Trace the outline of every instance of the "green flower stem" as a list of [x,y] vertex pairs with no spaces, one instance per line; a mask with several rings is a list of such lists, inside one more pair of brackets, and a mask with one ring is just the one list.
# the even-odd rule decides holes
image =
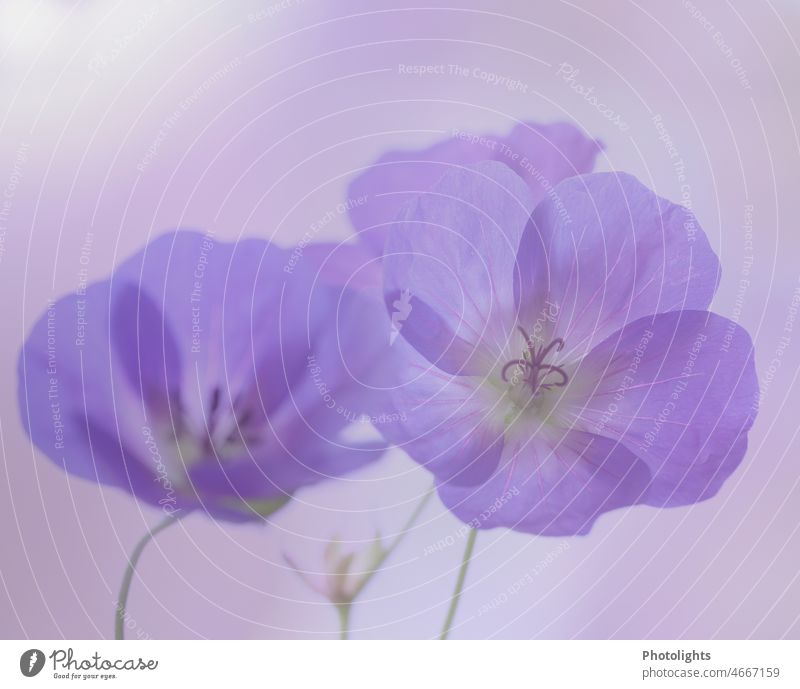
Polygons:
[[424,496],[408,519],[395,539],[389,547],[383,551],[381,555],[377,560],[372,570],[359,584],[356,588],[352,597],[352,601],[356,598],[371,579],[380,569],[385,561],[386,561],[402,542],[408,532],[416,522],[427,504],[435,493],[435,489],[431,488]]
[[357,585],[348,603],[337,606],[340,622],[340,639],[348,639],[350,615],[352,604],[372,578],[381,568],[384,563],[399,546],[408,532],[414,525],[435,492],[435,487],[432,488],[424,495],[390,546],[383,551],[370,572]]
[[351,603],[338,605],[336,607],[339,616],[340,628],[340,640],[347,640],[349,637],[349,622],[351,607]]
[[440,636],[440,640],[446,640],[451,630],[460,599],[476,539],[478,533],[477,529],[471,529],[467,541],[461,565],[449,608]]
[[159,533],[175,522],[180,518],[176,513],[169,516],[147,532],[143,538],[139,541],[130,555],[128,565],[124,574],[117,603],[115,617],[115,640],[124,640],[124,628],[128,595],[137,564],[147,544]]

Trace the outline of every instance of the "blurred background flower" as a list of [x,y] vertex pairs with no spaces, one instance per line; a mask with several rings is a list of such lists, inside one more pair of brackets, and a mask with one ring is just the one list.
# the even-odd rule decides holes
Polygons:
[[387,446],[380,441],[348,442],[343,434],[354,418],[376,412],[370,401],[375,394],[354,377],[377,365],[387,334],[368,318],[370,304],[357,294],[318,281],[306,263],[292,265],[292,252],[257,239],[221,244],[211,235],[184,231],[162,236],[119,266],[107,281],[79,287],[78,292],[51,303],[36,324],[20,355],[18,396],[23,422],[37,448],[69,473],[123,489],[170,514],[198,509],[220,518],[237,521],[268,517],[300,488],[356,469],[382,456]]

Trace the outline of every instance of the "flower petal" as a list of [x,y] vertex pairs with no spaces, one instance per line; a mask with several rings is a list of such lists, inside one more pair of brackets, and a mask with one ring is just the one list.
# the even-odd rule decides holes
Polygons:
[[[58,302],[38,321],[23,348],[19,365],[19,399],[25,425],[36,446],[73,474],[125,489],[145,501],[181,510],[201,506],[218,517],[242,519],[242,512],[229,508],[240,492],[254,500],[278,497],[326,477],[338,475],[378,458],[386,443],[364,438],[345,442],[342,433],[364,410],[372,411],[373,380],[367,375],[388,343],[388,318],[378,291],[367,304],[366,295],[316,278],[310,265],[293,265],[291,252],[255,239],[227,245],[195,232],[180,232],[159,238],[119,266],[109,280],[90,286],[84,295],[69,295]],[[333,408],[326,404],[308,370],[309,354],[318,357],[337,402]]]
[[174,338],[168,328],[159,308],[147,294],[133,285],[117,283],[117,288],[112,296],[110,329],[115,351],[131,386],[139,393],[146,407],[164,414],[168,413],[170,403],[175,403],[180,389],[182,366],[181,356]]
[[392,396],[395,406],[391,422],[380,426],[380,430],[389,441],[408,452],[410,456],[441,479],[451,481],[459,485],[471,485],[487,479],[494,471],[500,459],[503,445],[503,424],[498,421],[490,399],[480,388],[480,379],[449,375],[436,368],[406,342],[397,340],[402,368],[396,371],[397,383]]
[[391,227],[384,256],[384,285],[387,304],[391,312],[404,299],[409,303],[398,326],[401,335],[431,362],[451,373],[476,373],[472,357],[481,353],[496,358],[504,349],[515,320],[513,293],[513,277],[517,247],[530,210],[530,194],[520,178],[508,166],[486,161],[473,167],[455,170],[447,174],[432,191],[422,194],[406,208],[401,218]]
[[438,180],[455,167],[474,165],[482,161],[491,160],[507,164],[521,177],[530,190],[532,203],[537,203],[564,178],[592,171],[597,154],[603,149],[598,142],[586,137],[572,124],[558,123],[543,125],[528,122],[519,124],[506,136],[475,136],[465,132],[455,132],[453,138],[438,143],[426,149],[395,151],[383,155],[349,185],[348,196],[352,199],[364,199],[364,203],[352,204],[349,213],[361,240],[378,256],[383,252],[388,227],[411,196],[431,190]]
[[746,449],[746,437],[757,412],[759,389],[755,371],[753,349],[749,335],[737,324],[713,313],[701,311],[684,311],[658,315],[632,323],[595,348],[581,363],[565,399],[558,405],[561,414],[577,427],[617,440],[647,464],[654,477],[645,502],[658,506],[685,505],[712,497],[742,460]]
[[[263,489],[270,498],[333,475],[339,475],[375,459],[385,448],[385,443],[343,442],[341,431],[376,404],[375,380],[370,375],[382,350],[388,347],[388,318],[378,298],[338,283],[342,275],[354,269],[356,258],[332,245],[297,253],[260,240],[246,239],[231,245],[190,231],[156,239],[139,263],[134,259],[114,277],[119,282],[141,275],[140,283],[162,307],[171,332],[182,333],[181,348],[186,367],[179,413],[189,415],[194,435],[201,437],[212,432],[209,416],[213,406],[221,407],[230,424],[230,432],[244,441],[239,456],[219,458],[212,453],[190,467],[192,481],[206,477],[202,490],[212,493],[213,476],[218,491],[239,490],[246,484],[226,479],[226,475],[252,478],[246,497],[257,498]],[[321,266],[323,254],[333,255],[324,271]]]
[[640,502],[645,494],[650,477],[648,467],[619,443],[587,433],[572,432],[546,433],[533,437],[506,443],[501,466],[487,482],[473,487],[456,486],[452,482],[438,481],[438,491],[445,505],[458,517],[475,528],[490,528],[503,527],[534,534],[553,536],[564,536],[588,533],[598,516],[605,512]]
[[[291,413],[282,418],[282,429],[277,431],[282,438],[291,433],[303,438],[313,434],[330,439],[331,444],[341,443],[340,431],[356,420],[361,427],[367,425],[367,418],[378,417],[389,408],[389,389],[393,383],[394,357],[396,350],[392,347],[391,324],[382,299],[382,273],[380,260],[357,245],[318,244],[305,247],[302,260],[313,274],[313,284],[309,300],[309,308],[315,315],[318,325],[311,340],[303,374],[295,380],[291,393],[291,404],[303,414]],[[285,318],[292,319],[293,313],[287,313]]]
[[720,274],[719,263],[696,219],[688,210],[659,197],[630,175],[618,173],[597,173],[569,179],[556,187],[552,196],[536,206],[519,248],[519,282],[515,285],[516,297],[525,320],[533,323],[544,314],[558,312],[551,325],[551,338],[560,337],[566,341],[564,359],[577,358],[627,323],[648,315],[684,309],[706,309],[716,291]]
[[[120,265],[110,280],[115,293],[134,288],[147,295],[163,319],[163,327],[153,334],[140,322],[141,335],[139,341],[168,332],[174,337],[182,360],[182,384],[184,411],[200,423],[215,394],[221,394],[225,403],[233,404],[239,396],[251,396],[256,390],[253,381],[253,369],[270,370],[270,383],[261,387],[260,403],[267,414],[283,401],[295,377],[303,372],[305,353],[304,347],[286,348],[281,359],[281,341],[308,341],[308,324],[315,322],[307,313],[312,277],[300,267],[295,271],[283,269],[289,266],[289,252],[265,241],[248,239],[235,243],[220,242],[213,235],[184,230],[158,237],[141,251]],[[282,310],[290,311],[294,318],[279,322]]]
[[379,459],[384,453],[386,448],[384,442],[361,442],[338,447],[326,441],[313,438],[307,441],[284,449],[276,445],[269,454],[258,458],[243,456],[225,462],[212,456],[194,465],[190,471],[190,479],[193,487],[201,496],[201,501],[213,506],[218,500],[233,497],[240,500],[277,499],[290,496],[300,488],[349,473]]
[[[113,302],[107,282],[89,286],[83,294],[71,294],[53,303],[36,323],[24,344],[18,362],[18,399],[23,425],[35,445],[59,466],[80,477],[121,488],[139,494],[144,500],[155,503],[164,493],[155,480],[155,465],[148,453],[141,429],[148,424],[144,405],[130,378],[131,371],[114,356],[109,316]],[[150,377],[149,383],[156,394],[155,377]]]

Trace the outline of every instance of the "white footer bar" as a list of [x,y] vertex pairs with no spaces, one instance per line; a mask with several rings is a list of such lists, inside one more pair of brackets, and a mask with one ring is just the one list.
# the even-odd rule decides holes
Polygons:
[[228,689],[239,687],[367,688],[458,689],[508,687],[537,689],[582,688],[672,687],[769,688],[800,687],[800,641],[524,641],[246,641],[41,641],[0,641],[0,687],[60,685],[65,686],[83,685],[167,687],[218,686]]

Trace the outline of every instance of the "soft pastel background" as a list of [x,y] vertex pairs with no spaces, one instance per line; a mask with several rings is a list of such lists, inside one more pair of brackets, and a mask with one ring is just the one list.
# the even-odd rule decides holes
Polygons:
[[[260,236],[291,245],[332,211],[318,238],[345,238],[350,231],[346,215],[336,212],[351,177],[388,147],[428,144],[456,129],[504,133],[520,120],[571,120],[607,145],[598,168],[632,171],[664,196],[690,202],[722,260],[725,275],[713,309],[742,323],[754,336],[764,402],[743,464],[714,501],[665,512],[642,507],[603,516],[589,537],[560,540],[501,531],[481,533],[453,636],[461,638],[800,638],[800,476],[798,430],[800,351],[793,309],[800,299],[800,140],[793,114],[800,111],[800,5],[794,0],[603,0],[481,0],[403,5],[385,0],[175,0],[116,1],[0,0],[0,198],[10,201],[0,219],[0,292],[3,296],[0,363],[0,637],[108,637],[112,634],[113,606],[128,550],[160,514],[115,491],[70,478],[30,447],[15,402],[16,360],[21,342],[49,299],[76,288],[83,262],[93,280],[165,229],[185,225],[214,230],[219,237]],[[336,634],[336,614],[284,564],[284,551],[312,570],[330,536],[364,544],[378,529],[391,538],[431,479],[399,451],[347,481],[304,490],[270,527],[220,525],[196,515],[161,536],[144,556],[129,604],[136,637],[315,638]],[[439,631],[464,545],[460,524],[434,502],[354,610],[355,638],[431,637]],[[398,64],[454,64],[516,78],[525,86],[512,91],[469,76],[399,74]],[[580,71],[573,81],[592,91],[629,126],[617,127],[556,74],[564,61]],[[684,188],[653,119],[658,114],[685,166]]]

